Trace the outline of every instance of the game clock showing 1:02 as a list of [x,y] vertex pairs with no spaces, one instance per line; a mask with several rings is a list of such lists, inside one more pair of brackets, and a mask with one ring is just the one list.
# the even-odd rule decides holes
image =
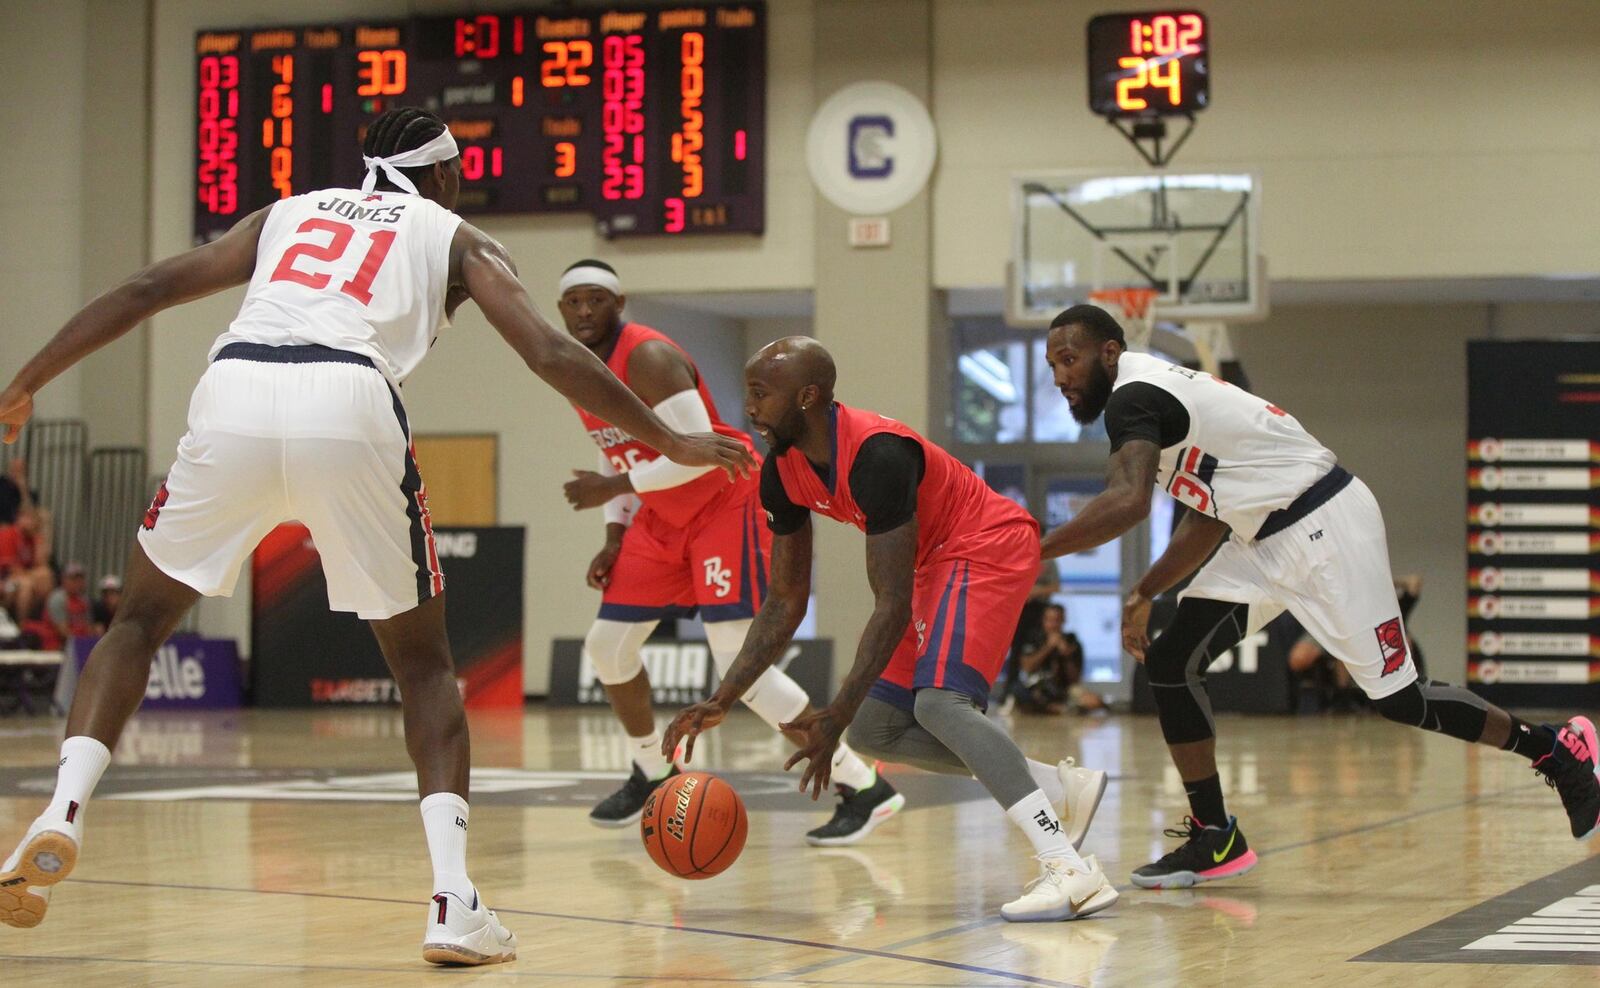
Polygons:
[[1205,16],[1198,11],[1178,10],[1099,15],[1090,20],[1087,31],[1088,44],[1089,104],[1095,114],[1108,117],[1151,117],[1193,114],[1207,107],[1209,100],[1209,31]]
[[549,7],[362,23],[210,30],[196,35],[196,242],[215,239],[245,215],[283,197],[323,188],[360,185],[363,173],[359,143],[373,118],[393,106],[424,106],[444,118],[462,151],[459,211],[464,214],[581,212],[592,214],[604,235],[761,233],[764,225],[765,3],[747,0],[658,7]]

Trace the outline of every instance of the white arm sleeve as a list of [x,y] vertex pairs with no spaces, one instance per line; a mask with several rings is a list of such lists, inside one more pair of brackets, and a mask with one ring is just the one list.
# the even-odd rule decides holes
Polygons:
[[[661,456],[654,460],[631,468],[627,474],[635,491],[644,492],[664,490],[685,484],[716,468],[712,466],[684,466]],[[712,428],[709,411],[697,390],[686,390],[670,396],[652,408],[654,412],[670,427],[682,433],[711,432]]]
[[[641,502],[636,494],[618,495],[606,503],[602,509],[607,524],[614,523],[629,526]],[[616,476],[619,472],[603,451],[598,451],[598,472],[605,476]]]

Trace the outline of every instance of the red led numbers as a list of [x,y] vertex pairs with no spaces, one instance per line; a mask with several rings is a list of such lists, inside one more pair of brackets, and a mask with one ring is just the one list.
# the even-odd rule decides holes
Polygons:
[[[701,109],[705,80],[704,69],[705,47],[703,33],[685,31],[680,46],[682,65],[679,84],[681,123],[680,128],[672,137],[672,161],[680,163],[683,172],[682,193],[683,198],[697,198],[704,192],[704,171],[701,154],[704,144],[704,115]],[[671,222],[669,201],[669,227]]]
[[237,120],[239,111],[239,62],[235,55],[203,57],[199,63],[197,192],[199,200],[212,215],[232,215],[239,209]]
[[643,102],[645,87],[645,54],[642,35],[608,35],[603,41],[602,114],[602,197],[608,200],[633,200],[642,198],[644,191],[644,166],[645,152]]

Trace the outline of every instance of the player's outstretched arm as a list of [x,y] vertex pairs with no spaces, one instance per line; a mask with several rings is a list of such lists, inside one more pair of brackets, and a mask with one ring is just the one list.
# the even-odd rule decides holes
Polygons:
[[806,614],[811,582],[813,531],[809,519],[792,534],[774,535],[769,578],[769,591],[754,619],[737,656],[723,677],[718,689],[711,697],[680,712],[665,730],[662,751],[668,758],[673,757],[679,741],[686,738],[685,763],[691,758],[695,736],[719,723],[731,708],[780,657]]
[[1130,530],[1148,516],[1161,450],[1155,443],[1140,438],[1126,442],[1109,458],[1106,490],[1093,499],[1070,521],[1046,534],[1041,541],[1041,556],[1048,559],[1084,551],[1106,543]]
[[164,309],[247,282],[255,268],[257,243],[270,206],[257,211],[242,220],[219,239],[150,265],[86,305],[26,364],[0,396],[0,425],[4,425],[4,442],[13,443],[32,412],[33,396],[40,388],[92,352],[122,336],[134,326]]
[[869,584],[874,596],[874,609],[859,639],[855,661],[830,706],[779,726],[781,730],[802,732],[807,739],[784,765],[786,771],[804,759],[807,763],[798,787],[803,792],[810,788],[813,800],[829,787],[834,750],[874,683],[879,679],[905,635],[912,616],[912,601],[919,525],[914,514],[907,522],[889,531],[867,536],[866,554]]
[[1136,660],[1143,661],[1145,650],[1148,646],[1148,622],[1152,601],[1199,568],[1228,534],[1229,527],[1219,520],[1189,509],[1184,515],[1161,557],[1156,560],[1136,584],[1124,604],[1122,630],[1124,647]]
[[462,222],[451,245],[451,283],[462,285],[490,322],[535,374],[571,401],[627,431],[678,463],[719,466],[731,475],[747,475],[755,462],[742,443],[712,434],[684,435],[668,427],[589,350],[542,318],[521,284],[510,256],[501,245],[471,225]]

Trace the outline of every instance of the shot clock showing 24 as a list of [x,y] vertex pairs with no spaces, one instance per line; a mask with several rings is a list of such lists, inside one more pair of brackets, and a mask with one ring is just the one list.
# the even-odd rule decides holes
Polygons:
[[1205,16],[1198,11],[1178,10],[1100,15],[1091,19],[1088,26],[1089,104],[1095,114],[1108,117],[1190,116],[1209,105],[1209,32]]

